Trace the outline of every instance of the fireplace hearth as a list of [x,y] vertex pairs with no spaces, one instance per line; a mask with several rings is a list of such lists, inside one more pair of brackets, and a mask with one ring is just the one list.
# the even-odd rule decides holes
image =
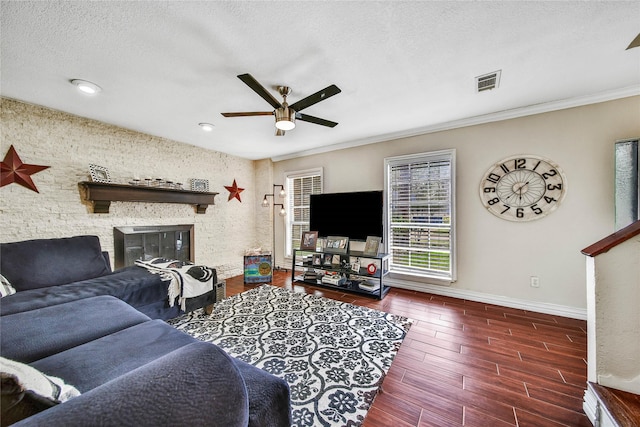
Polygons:
[[192,223],[185,225],[149,226],[127,226],[114,228],[114,260],[116,269],[135,264],[135,260],[147,260],[158,257],[194,262],[194,227]]

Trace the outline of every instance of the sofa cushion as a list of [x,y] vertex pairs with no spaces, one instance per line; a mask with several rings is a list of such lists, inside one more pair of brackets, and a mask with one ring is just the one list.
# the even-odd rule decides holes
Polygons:
[[69,401],[41,413],[14,426],[101,426],[105,427],[136,426],[206,426],[247,427],[248,409],[247,394],[242,377],[229,356],[212,343],[194,342],[99,386]]
[[124,302],[112,296],[99,296],[0,317],[0,346],[3,356],[24,363],[30,363],[34,361],[88,342],[127,328],[150,320],[149,318]]
[[177,349],[198,340],[174,328],[160,320],[151,320],[36,361],[30,364],[35,368],[64,379],[73,384],[82,392],[90,390]]
[[2,299],[2,304],[0,308],[2,316],[31,310],[96,296],[107,295],[117,297],[136,308],[158,302],[167,305],[167,284],[161,280],[160,276],[152,274],[143,268],[135,266],[130,266],[104,276],[58,286],[35,289],[20,292]]
[[72,238],[40,239],[0,244],[0,271],[11,283],[18,292],[22,291],[70,283],[102,276],[111,272],[102,254],[99,240],[97,236],[77,236]]
[[0,274],[0,298],[3,297],[17,293],[16,292],[16,291],[8,280],[4,276]]

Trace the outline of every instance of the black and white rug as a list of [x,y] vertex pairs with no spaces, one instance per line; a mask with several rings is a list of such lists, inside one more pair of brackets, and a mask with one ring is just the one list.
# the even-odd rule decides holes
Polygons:
[[169,321],[173,326],[201,340],[215,343],[231,355],[284,379],[290,384],[293,426],[357,426],[361,424],[411,324],[411,319],[310,294],[290,292],[286,289],[269,285],[263,285],[218,302],[210,316],[199,310]]

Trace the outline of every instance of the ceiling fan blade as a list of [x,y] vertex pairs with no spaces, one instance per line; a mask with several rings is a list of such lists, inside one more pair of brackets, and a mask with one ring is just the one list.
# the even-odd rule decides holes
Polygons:
[[236,112],[220,113],[225,117],[234,117],[253,116],[264,116],[271,115],[271,116],[275,113],[272,111],[270,112]]
[[334,128],[338,123],[320,118],[300,113],[296,113],[296,119],[299,120],[307,122],[325,126]]
[[241,80],[276,109],[282,107],[281,103],[251,75],[247,73],[236,76]]
[[341,92],[341,90],[335,85],[331,85],[326,88],[319,91],[296,102],[289,107],[296,111],[300,111],[323,100],[328,98]]

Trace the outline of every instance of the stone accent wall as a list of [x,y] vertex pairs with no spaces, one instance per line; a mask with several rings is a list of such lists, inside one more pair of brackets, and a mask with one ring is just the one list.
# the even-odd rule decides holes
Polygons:
[[[51,166],[32,176],[39,194],[15,183],[0,188],[0,241],[6,242],[37,238],[66,237],[83,234],[98,235],[104,249],[109,251],[113,260],[113,226],[195,224],[195,263],[216,267],[221,278],[242,274],[242,259],[245,249],[263,244],[256,237],[256,221],[263,217],[257,215],[262,188],[257,195],[254,161],[124,129],[42,107],[3,98],[0,110],[1,154],[3,158],[12,144],[24,163]],[[112,202],[109,214],[93,214],[88,203],[82,200],[77,182],[90,180],[88,168],[91,162],[108,168],[113,182],[125,184],[136,174],[141,177],[158,177],[184,183],[188,186],[191,178],[209,179],[210,191],[220,193],[216,198],[216,204],[208,208],[206,214],[196,214],[193,206],[180,204]],[[234,179],[246,190],[241,193],[242,203],[235,199],[228,201],[228,192],[223,186],[231,185]],[[264,180],[267,168],[262,164],[260,180]]]

